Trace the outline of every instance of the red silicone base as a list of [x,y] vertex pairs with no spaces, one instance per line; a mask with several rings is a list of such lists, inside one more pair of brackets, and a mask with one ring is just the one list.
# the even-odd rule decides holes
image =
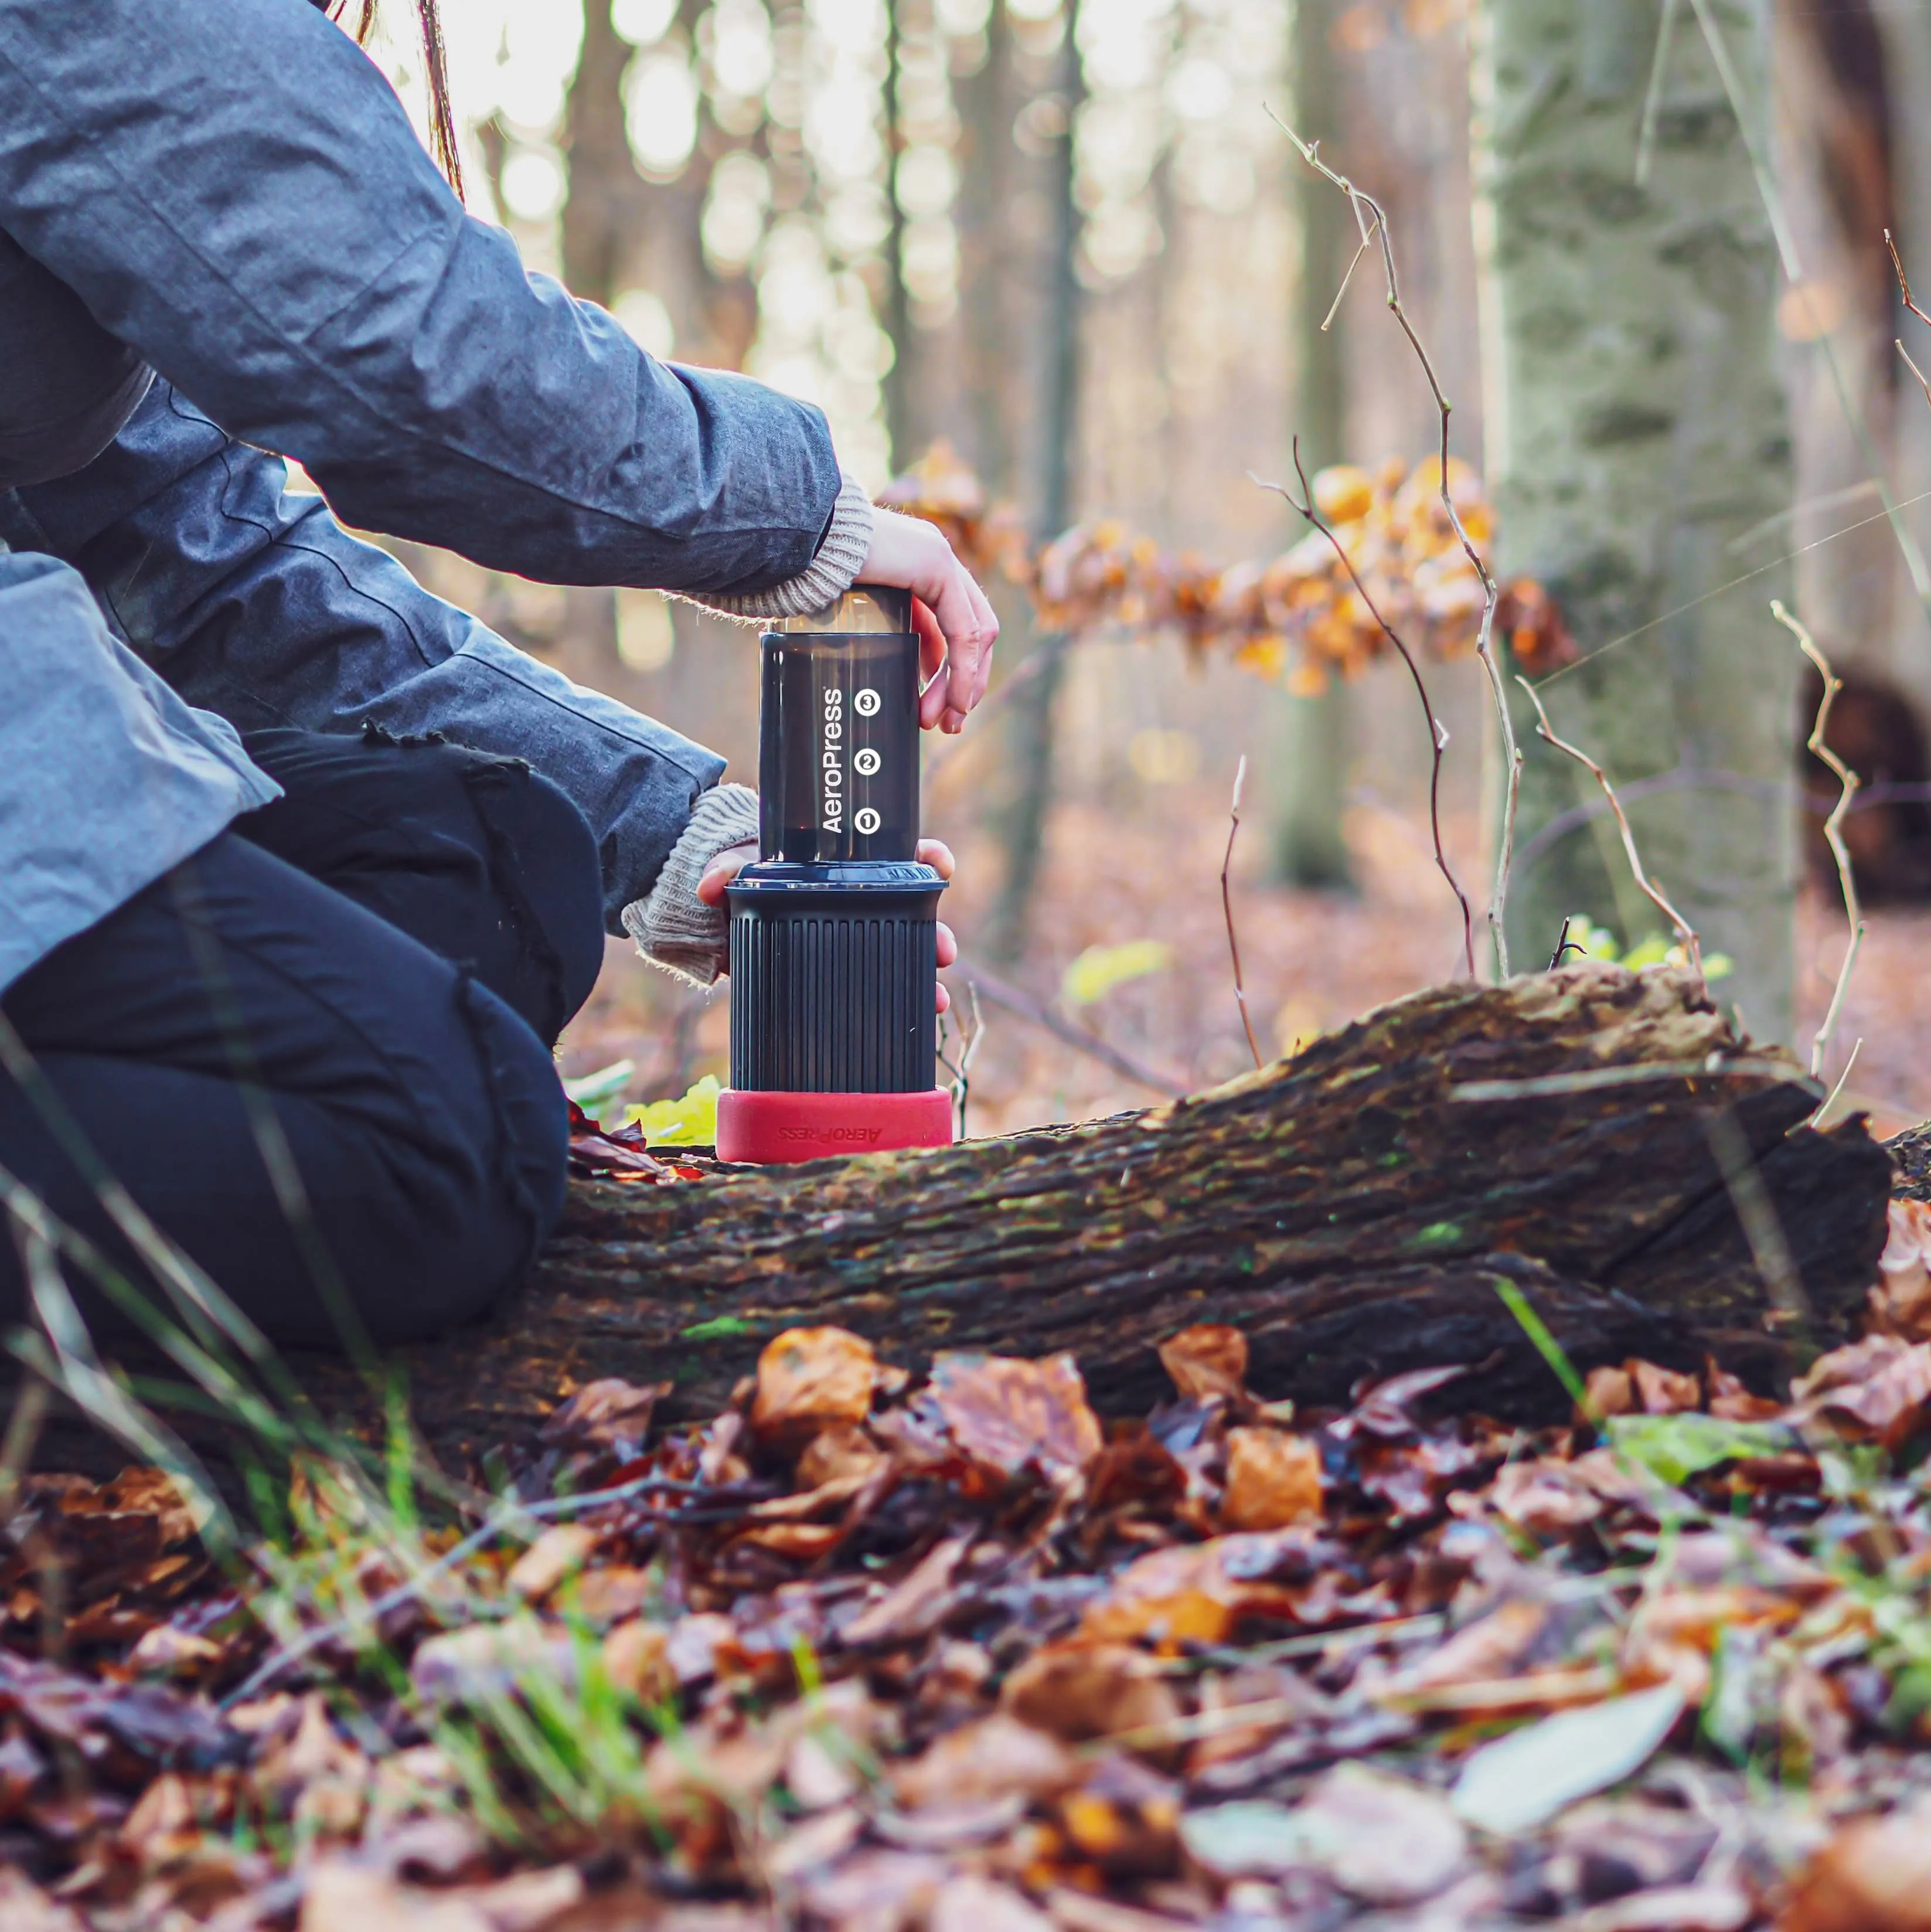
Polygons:
[[952,1096],[942,1089],[916,1092],[833,1094],[727,1090],[718,1096],[716,1124],[716,1152],[721,1161],[761,1164],[790,1163],[860,1152],[948,1145],[954,1138]]

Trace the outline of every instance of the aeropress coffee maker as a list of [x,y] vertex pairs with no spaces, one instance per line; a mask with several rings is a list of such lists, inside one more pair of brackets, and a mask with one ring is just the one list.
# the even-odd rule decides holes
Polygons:
[[730,1084],[718,1103],[717,1154],[724,1162],[787,1163],[850,1152],[949,1144],[954,1132],[951,1096],[934,1085],[937,902],[946,881],[915,857],[919,831],[920,651],[906,590],[860,586],[819,613],[786,620],[762,637],[759,856],[730,884]]

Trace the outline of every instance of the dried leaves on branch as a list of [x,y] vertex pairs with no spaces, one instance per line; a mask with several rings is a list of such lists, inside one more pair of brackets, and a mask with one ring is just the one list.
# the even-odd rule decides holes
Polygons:
[[[974,568],[1016,582],[1033,595],[1047,627],[1076,632],[1107,626],[1174,630],[1191,650],[1225,652],[1246,668],[1312,694],[1334,676],[1354,676],[1389,650],[1368,598],[1428,654],[1450,658],[1472,653],[1480,635],[1485,592],[1441,496],[1439,460],[1432,454],[1413,466],[1393,460],[1372,472],[1345,464],[1321,471],[1313,478],[1314,500],[1361,580],[1360,590],[1340,556],[1315,532],[1273,560],[1220,564],[1193,553],[1171,553],[1114,519],[1081,524],[1041,548],[1030,544],[1016,512],[991,506],[977,478],[943,442],[886,488],[880,501],[939,524]],[[1521,579],[1501,593],[1498,617],[1518,661],[1540,675],[1572,660],[1573,647],[1552,599],[1534,582]],[[1448,488],[1465,529],[1481,543],[1492,541],[1493,515],[1473,470],[1452,460]]]
[[[1819,1359],[1781,1403],[1753,1395],[1714,1362],[1689,1372],[1633,1360],[1591,1374],[1573,1422],[1531,1432],[1459,1412],[1452,1367],[1360,1387],[1343,1408],[1300,1412],[1252,1387],[1239,1331],[1196,1325],[1160,1350],[1171,1393],[1141,1420],[1102,1426],[1075,1361],[942,1353],[911,1374],[837,1328],[779,1334],[722,1414],[653,1432],[660,1390],[605,1380],[577,1388],[503,1468],[511,1503],[461,1545],[374,1509],[316,1466],[299,1473],[280,1535],[221,1575],[163,1478],[133,1470],[109,1486],[28,1478],[7,1523],[0,1672],[0,1923],[31,1928],[299,1927],[301,1932],[850,1925],[1134,1932],[1192,1924],[1492,1925],[1588,1912],[1591,1928],[1897,1924],[1868,1906],[1922,1870],[1923,1816],[1910,1813],[1926,1720],[1931,1516],[1911,1468],[1931,1432],[1931,1209],[1899,1202],[1869,1336]],[[535,1520],[554,1496],[574,1498],[568,1522]]]

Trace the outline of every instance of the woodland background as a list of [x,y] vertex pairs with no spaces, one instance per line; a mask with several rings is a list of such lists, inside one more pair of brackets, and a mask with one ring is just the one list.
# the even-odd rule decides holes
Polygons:
[[[1758,1032],[1808,1039],[1831,995],[1845,938],[1834,882],[1800,889],[1794,812],[1799,660],[1768,609],[1777,594],[1803,614],[1837,668],[1888,681],[1908,707],[1931,701],[1931,626],[1908,548],[1930,542],[1931,412],[1892,346],[1908,323],[1881,237],[1931,272],[1931,8],[1918,0],[1783,0],[1778,4],[1359,0],[463,0],[446,22],[475,208],[510,227],[530,260],[612,310],[653,352],[748,370],[824,406],[845,462],[877,489],[942,439],[1039,540],[1099,521],[1222,564],[1287,550],[1303,526],[1254,478],[1291,479],[1294,436],[1309,467],[1426,456],[1438,423],[1420,368],[1389,320],[1372,258],[1327,320],[1357,240],[1345,200],[1303,164],[1271,110],[1387,209],[1407,304],[1453,404],[1453,448],[1498,496],[1500,566],[1549,582],[1583,652],[1696,602],[1549,696],[1554,718],[1623,782],[1666,776],[1630,809],[1652,868],[1738,970],[1731,989]],[[967,954],[1184,1087],[1226,1076],[1248,1060],[1228,970],[1219,877],[1236,764],[1250,767],[1234,874],[1256,1032],[1271,1052],[1458,968],[1462,926],[1429,850],[1427,739],[1400,664],[1384,662],[1313,698],[1147,624],[1105,621],[1045,638],[1015,586],[1000,583],[1002,680],[1043,647],[1054,659],[928,760],[926,826],[962,855],[948,911]],[[535,652],[718,747],[751,776],[757,709],[751,637],[651,593],[541,587],[409,549],[424,578]],[[1865,1040],[1845,1094],[1887,1132],[1931,1114],[1922,974],[1921,803],[1889,807],[1890,871],[1825,1075]],[[565,1042],[568,1075],[631,1060],[628,1099],[673,1094],[724,1064],[723,1003],[682,991],[613,947],[599,996]],[[989,1009],[973,1069],[973,1131],[1084,1117],[1145,1102],[1147,1088],[1006,1010]],[[1471,656],[1429,670],[1450,745],[1442,773],[1445,842],[1480,914],[1494,844],[1497,757],[1483,674]],[[1570,912],[1633,947],[1657,926],[1583,829],[1516,887],[1525,947],[1547,958]],[[1660,416],[1631,322],[1679,300],[1656,261],[1687,268],[1687,408]],[[1606,428],[1570,519],[1627,538],[1622,558],[1564,538],[1559,451],[1579,413]],[[1507,299],[1509,238],[1557,233],[1561,300]],[[1531,756],[1523,835],[1588,792]],[[1908,742],[1864,748],[1866,782],[1923,783]],[[420,60],[400,37],[375,49],[413,105]],[[1747,109],[1743,136],[1705,29],[1727,46]],[[1535,334],[1566,302],[1585,321],[1568,344]],[[1698,765],[1750,771],[1725,794],[1694,783]],[[1498,412],[1514,417],[1514,476],[1498,449]]]

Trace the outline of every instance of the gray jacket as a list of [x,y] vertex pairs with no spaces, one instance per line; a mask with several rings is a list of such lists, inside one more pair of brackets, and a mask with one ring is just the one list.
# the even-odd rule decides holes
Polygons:
[[[349,537],[320,500],[285,495],[280,452],[298,459],[349,523],[453,548],[488,566],[553,582],[663,586],[748,609],[821,600],[849,582],[861,555],[822,416],[745,379],[654,362],[604,314],[524,270],[508,236],[467,218],[427,159],[386,82],[349,39],[302,0],[0,0],[0,230],[123,350],[114,379],[140,395],[136,361],[159,373],[113,442],[77,472],[0,493],[0,989],[61,940],[89,926],[275,790],[241,753],[235,727],[437,730],[478,748],[524,756],[573,796],[600,837],[610,925],[647,891],[722,761],[663,727],[568,682],[422,590],[386,554]],[[0,368],[0,463],[23,413],[19,404],[53,390],[16,352]]]

